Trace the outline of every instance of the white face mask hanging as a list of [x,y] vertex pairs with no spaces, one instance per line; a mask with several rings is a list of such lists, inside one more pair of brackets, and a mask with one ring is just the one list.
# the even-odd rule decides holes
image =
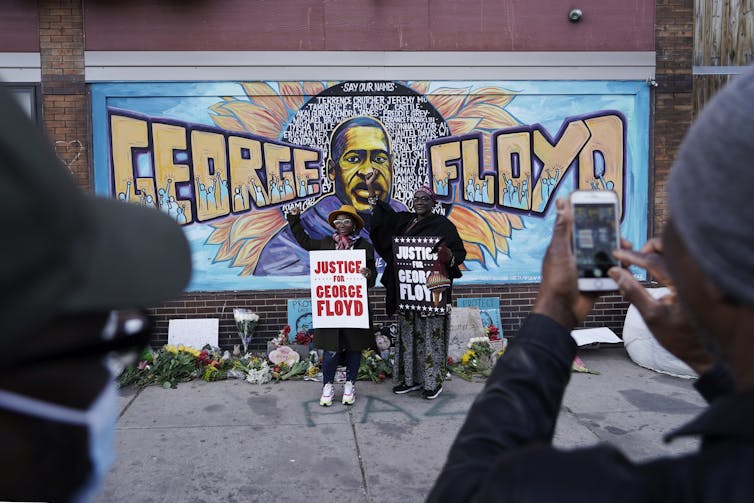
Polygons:
[[[12,392],[0,389],[0,408],[20,414],[50,421],[85,427],[88,433],[89,453],[92,469],[84,483],[74,495],[71,501],[78,503],[90,502],[96,494],[105,475],[114,461],[114,435],[118,414],[118,390],[113,378],[111,359],[105,356],[106,365],[109,371],[107,383],[87,411],[52,403]],[[107,339],[114,337],[117,318],[115,312],[111,312],[103,329],[102,338]]]
[[111,378],[90,408],[86,410],[80,410],[32,398],[0,389],[0,408],[20,414],[34,417],[45,420],[86,427],[88,432],[89,454],[92,465],[92,470],[84,484],[75,495],[72,501],[79,502],[88,502],[95,496],[104,476],[114,460],[113,444],[115,427],[118,414],[118,398],[117,387]]

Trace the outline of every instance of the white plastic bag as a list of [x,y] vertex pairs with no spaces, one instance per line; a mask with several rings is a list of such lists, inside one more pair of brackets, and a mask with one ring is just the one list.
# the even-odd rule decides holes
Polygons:
[[[697,374],[681,360],[677,358],[661,346],[652,335],[638,311],[632,304],[628,310],[625,318],[623,330],[623,343],[631,359],[640,366],[662,373],[683,378],[696,378]],[[668,288],[646,289],[655,298],[659,298],[670,293]]]

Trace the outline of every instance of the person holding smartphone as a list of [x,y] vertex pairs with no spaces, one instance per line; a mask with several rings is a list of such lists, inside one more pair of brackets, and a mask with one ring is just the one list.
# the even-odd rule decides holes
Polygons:
[[580,291],[604,291],[617,289],[617,285],[608,275],[609,268],[619,265],[612,252],[620,247],[619,237],[618,198],[614,192],[603,190],[579,190],[571,193],[570,198],[573,214],[573,246],[578,275],[578,286]]
[[[342,399],[344,405],[353,405],[356,396],[355,387],[361,360],[361,352],[374,346],[374,335],[372,329],[354,328],[315,328],[314,342],[316,347],[323,350],[322,370],[323,374],[323,386],[320,401],[320,406],[331,406],[335,394],[334,383],[337,366],[341,356],[346,362],[346,379]],[[318,240],[311,238],[306,231],[300,217],[300,208],[295,207],[287,215],[289,226],[297,242],[306,250],[339,250],[364,249],[366,253],[366,266],[359,271],[367,280],[368,289],[375,285],[377,275],[373,245],[358,235],[365,223],[353,206],[343,204],[340,208],[330,213],[327,218],[335,233]]]
[[[615,448],[605,444],[567,451],[556,450],[551,444],[576,345],[569,331],[583,321],[593,306],[597,293],[579,290],[579,275],[572,239],[574,216],[570,202],[559,198],[554,233],[542,265],[542,283],[532,312],[498,363],[470,410],[427,500],[431,502],[503,501],[552,502],[587,501],[754,502],[754,437],[750,429],[754,419],[754,209],[750,198],[754,190],[754,69],[747,70],[709,101],[684,140],[668,181],[670,216],[660,239],[653,239],[636,252],[627,243],[613,255],[628,265],[644,267],[658,280],[670,286],[673,294],[656,301],[625,268],[611,267],[607,273],[627,299],[635,305],[660,343],[701,375],[695,386],[710,405],[700,415],[668,437],[699,436],[702,440],[698,452],[635,464]],[[716,193],[698,197],[697,180],[713,176],[737,183],[713,184]]]

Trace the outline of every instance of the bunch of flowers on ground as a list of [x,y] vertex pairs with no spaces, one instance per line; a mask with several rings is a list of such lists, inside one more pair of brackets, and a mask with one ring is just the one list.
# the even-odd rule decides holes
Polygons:
[[[160,385],[166,388],[175,388],[178,383],[199,379],[210,381],[237,379],[256,384],[263,384],[293,379],[321,381],[320,353],[316,351],[298,353],[289,344],[290,327],[286,324],[270,342],[273,349],[267,355],[242,352],[237,344],[232,352],[208,345],[198,349],[182,345],[165,345],[160,350],[145,349],[138,360],[138,364],[125,369],[117,379],[121,387],[132,385],[140,387]],[[485,328],[486,336],[471,338],[467,344],[467,349],[458,362],[448,357],[448,369],[454,374],[471,382],[475,376],[483,378],[488,377],[498,357],[504,353],[506,347],[505,340],[500,338],[498,329],[492,324]],[[357,379],[380,383],[392,376],[393,366],[392,355],[385,349],[386,358],[372,350],[364,350]],[[302,331],[297,334],[295,344],[310,345],[312,341],[312,332]],[[587,369],[577,356],[573,362],[572,371],[598,373]]]
[[363,350],[357,380],[370,380],[376,383],[380,383],[392,375],[393,367],[393,362],[389,359],[383,359],[379,354],[372,350]]
[[466,380],[471,381],[475,375],[485,378],[489,376],[496,360],[504,352],[505,348],[502,344],[501,349],[497,350],[493,347],[492,341],[500,341],[499,333],[497,329],[494,325],[490,325],[486,331],[487,335],[480,337],[475,337],[470,339],[467,344],[467,351],[463,354],[458,362],[448,359],[448,367],[451,372]]
[[124,369],[118,380],[120,387],[132,385],[143,387],[151,385],[161,385],[167,388],[175,388],[179,383],[199,379],[207,381],[215,381],[229,379],[238,379],[257,384],[264,384],[268,382],[302,378],[308,375],[317,375],[319,371],[316,353],[308,359],[300,360],[298,353],[285,346],[281,346],[268,356],[248,353],[241,355],[233,355],[229,352],[208,345],[200,350],[185,346],[166,345],[157,351],[147,350],[143,353],[137,365]]
[[[254,354],[247,351],[249,339],[245,339],[247,343],[243,350],[236,344],[232,352],[208,345],[198,349],[182,345],[166,345],[158,350],[147,349],[141,354],[137,364],[124,370],[118,380],[121,387],[132,385],[143,387],[151,385],[160,385],[167,388],[175,388],[178,383],[199,379],[210,381],[237,379],[257,384],[293,379],[316,379],[321,375],[318,352],[312,351],[301,355],[289,346],[290,327],[286,324],[271,342],[272,349],[268,355]],[[246,309],[235,313],[239,335],[244,334],[250,338],[259,316]],[[312,333],[303,331],[297,335],[296,343],[307,345],[312,343]]]
[[234,319],[236,323],[236,327],[242,344],[244,354],[248,352],[248,347],[259,320],[259,315],[248,309],[237,308],[233,310],[234,314]]
[[295,341],[296,344],[305,345],[310,345],[313,341],[313,335],[312,331],[302,330],[296,334]]
[[182,345],[165,345],[162,349],[155,351],[148,349],[143,352],[137,365],[125,369],[119,378],[119,385],[124,386],[134,384],[141,387],[157,384],[167,388],[176,387],[178,383],[200,378],[209,381],[227,378],[227,371],[231,369],[233,365],[230,352],[207,346],[200,350]]
[[491,341],[496,341],[501,339],[499,333],[499,329],[492,323],[484,328],[487,338]]
[[292,364],[288,364],[287,362],[282,362],[274,366],[272,370],[272,378],[277,382],[282,380],[286,380],[294,378],[303,378],[309,368],[309,361],[306,360],[302,361],[298,361]]
[[233,374],[228,377],[233,377],[245,380],[250,383],[255,384],[264,384],[272,380],[272,371],[266,358],[256,355],[245,355],[243,358],[239,359]]
[[291,329],[290,325],[286,325],[282,328],[281,328],[276,337],[269,342],[275,347],[286,346],[289,344],[289,336]]

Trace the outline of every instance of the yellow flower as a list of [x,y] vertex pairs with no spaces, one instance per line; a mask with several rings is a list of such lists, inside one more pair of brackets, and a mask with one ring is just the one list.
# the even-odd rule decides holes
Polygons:
[[165,345],[164,348],[167,351],[173,354],[177,354],[179,350],[176,346],[172,345]]
[[178,345],[177,350],[178,351],[190,354],[195,357],[199,356],[199,351],[191,347],[186,346],[182,344]]
[[461,362],[463,365],[467,365],[470,359],[476,355],[474,351],[470,350],[463,354],[461,358]]
[[310,364],[307,371],[308,376],[312,377],[316,375],[317,373],[317,367],[314,365]]
[[208,365],[205,369],[205,371],[203,375],[203,380],[208,381],[213,381],[217,379],[218,370],[217,368],[210,365]]

